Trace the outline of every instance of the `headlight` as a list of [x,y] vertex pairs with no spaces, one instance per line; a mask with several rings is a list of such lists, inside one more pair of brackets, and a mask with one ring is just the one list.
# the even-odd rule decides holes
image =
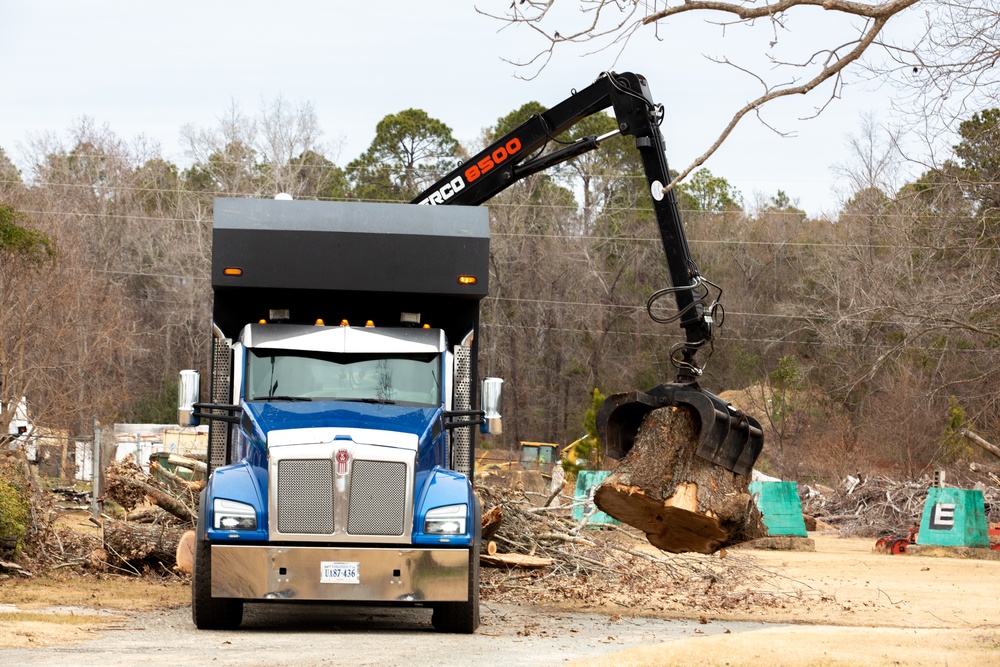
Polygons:
[[213,504],[214,514],[213,527],[217,530],[257,530],[257,525],[256,511],[251,505],[223,499],[215,499]]
[[425,515],[424,534],[449,535],[462,535],[466,533],[467,505],[461,504],[440,507],[429,510]]

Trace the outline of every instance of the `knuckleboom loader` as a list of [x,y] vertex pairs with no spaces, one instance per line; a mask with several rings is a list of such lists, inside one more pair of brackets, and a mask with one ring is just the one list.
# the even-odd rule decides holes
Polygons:
[[[701,348],[711,346],[722,317],[721,288],[702,276],[690,254],[674,191],[665,187],[671,181],[660,124],[663,119],[663,106],[654,102],[645,78],[637,73],[606,73],[556,106],[536,115],[501,137],[416,197],[412,203],[434,205],[478,205],[524,178],[598,148],[603,141],[618,135],[631,136],[641,158],[672,285],[653,293],[646,306],[649,316],[659,323],[679,322],[687,337],[672,348],[670,358],[677,370],[676,379],[647,390],[610,395],[597,413],[597,429],[606,454],[619,459],[630,451],[644,416],[654,409],[678,405],[690,410],[697,423],[700,441],[696,453],[702,458],[739,474],[749,474],[764,444],[760,423],[697,385],[703,370],[694,357]],[[619,128],[603,136],[584,137],[568,144],[559,144],[558,137],[581,120],[611,107]],[[677,313],[666,317],[658,315],[657,302],[673,294]],[[546,150],[555,143],[560,148]]]
[[[478,552],[481,508],[471,486],[475,431],[499,433],[502,379],[487,378],[478,384],[479,304],[488,291],[489,231],[486,211],[478,206],[517,181],[597,147],[611,135],[632,135],[641,154],[672,283],[652,296],[648,308],[651,318],[679,322],[687,337],[670,351],[678,377],[654,388],[609,396],[597,419],[606,453],[620,458],[630,450],[644,415],[662,406],[682,406],[694,415],[699,431],[698,456],[740,474],[748,473],[763,445],[760,424],[700,387],[696,352],[713,341],[721,290],[700,275],[688,248],[669,177],[659,124],[663,114],[640,75],[604,73],[593,84],[502,136],[405,205],[217,198],[214,213],[212,280],[214,295],[210,402],[201,402],[197,372],[181,372],[180,423],[210,419],[210,477],[199,510],[192,591],[192,617],[198,628],[238,627],[245,602],[318,600],[431,606],[433,626],[443,631],[472,633],[479,625]],[[555,138],[584,118],[611,107],[619,125],[617,132],[561,145]],[[655,301],[672,294],[678,313],[666,319],[655,314]]]

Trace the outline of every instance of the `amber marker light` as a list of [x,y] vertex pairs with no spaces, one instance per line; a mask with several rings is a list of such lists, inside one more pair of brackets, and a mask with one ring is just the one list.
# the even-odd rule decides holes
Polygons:
[[367,327],[374,327],[374,322],[371,320],[367,320],[366,324],[364,325]]
[[237,277],[242,276],[243,272],[242,268],[236,267],[225,267],[223,271],[224,275]]
[[477,280],[476,276],[467,275],[463,275],[458,277],[458,282],[463,285],[471,285],[476,284]]
[[260,319],[258,323],[262,325],[267,324],[267,321],[264,319]]
[[349,326],[349,323],[347,319],[342,319],[340,326],[344,327]]
[[315,325],[318,326],[324,326],[325,324],[324,320],[322,318],[318,318],[315,322]]
[[426,329],[430,329],[431,327],[428,323],[424,323],[426,324],[423,324],[423,328]]

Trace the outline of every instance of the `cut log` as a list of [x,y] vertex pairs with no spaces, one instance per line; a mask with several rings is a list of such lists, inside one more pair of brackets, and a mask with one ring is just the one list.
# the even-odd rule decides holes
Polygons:
[[973,462],[969,462],[969,468],[970,470],[981,475],[991,475],[1000,476],[1000,466]]
[[651,544],[667,552],[678,553],[684,552],[713,553],[722,548],[766,536],[767,532],[760,514],[748,490],[751,475],[739,475],[697,456],[698,439],[694,421],[686,410],[669,407],[652,411],[645,418],[632,448],[595,492],[594,503],[605,513],[644,532]]
[[169,568],[175,564],[178,545],[185,530],[168,526],[131,523],[105,518],[103,522],[103,547],[109,556],[108,562],[115,564],[122,562],[135,567],[140,565],[159,562]]
[[550,558],[545,558],[528,555],[507,553],[509,554],[480,554],[480,561],[481,565],[495,567],[505,566],[510,567],[526,568],[530,569],[547,567],[552,565],[554,561]]
[[194,530],[189,530],[184,532],[177,546],[176,553],[176,562],[174,569],[182,573],[191,574],[193,571],[195,540],[196,535]]

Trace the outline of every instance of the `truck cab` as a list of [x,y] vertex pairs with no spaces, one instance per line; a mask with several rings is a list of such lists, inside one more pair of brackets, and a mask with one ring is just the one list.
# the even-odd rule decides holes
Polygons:
[[[480,506],[470,484],[475,430],[498,431],[498,411],[477,409],[476,354],[479,303],[488,289],[488,227],[485,208],[431,209],[406,205],[219,199],[215,203],[213,262],[213,359],[209,402],[198,402],[195,375],[182,373],[182,418],[210,419],[210,477],[200,504],[192,600],[193,618],[199,628],[235,627],[241,622],[243,602],[312,600],[419,604],[433,607],[435,628],[470,633],[478,626],[478,537]],[[486,392],[499,403],[499,379],[489,379]]]

